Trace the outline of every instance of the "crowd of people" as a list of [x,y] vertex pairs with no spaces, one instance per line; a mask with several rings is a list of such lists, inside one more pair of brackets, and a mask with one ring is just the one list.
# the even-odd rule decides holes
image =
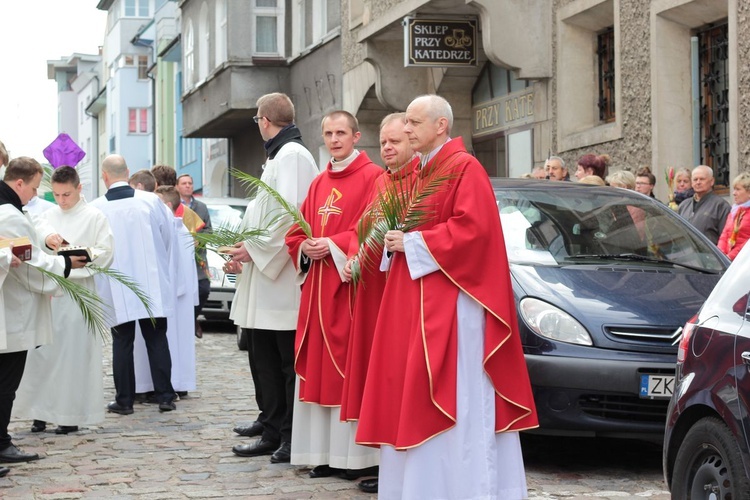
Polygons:
[[[750,206],[750,173],[744,172],[735,177],[731,184],[733,201],[731,205],[714,191],[715,181],[713,171],[709,166],[700,165],[692,169],[682,168],[675,171],[670,183],[668,204],[720,249],[726,255],[733,260],[750,237],[750,221],[744,217]],[[632,190],[655,199],[654,189],[656,184],[656,177],[648,166],[639,167],[634,173],[626,168],[606,174],[612,159],[607,155],[585,154],[579,158],[574,176],[580,183],[614,187]],[[545,179],[555,181],[572,181],[571,177],[563,159],[557,156],[550,156],[546,161],[544,167],[534,167],[531,172],[522,175],[523,178]]]
[[[304,466],[312,478],[335,476],[358,481],[359,489],[389,498],[526,498],[527,492],[519,432],[539,425],[521,345],[507,259],[486,258],[486,248],[506,252],[494,194],[485,169],[466,149],[460,137],[451,137],[453,114],[449,102],[435,94],[416,97],[403,113],[390,114],[379,124],[380,167],[356,147],[361,135],[356,117],[344,110],[331,111],[322,119],[321,132],[330,160],[320,169],[296,128],[293,102],[285,94],[273,93],[258,98],[255,118],[267,154],[260,180],[272,189],[258,191],[247,207],[240,230],[264,230],[226,250],[224,271],[238,274],[230,318],[248,333],[248,360],[258,415],[234,428],[236,435],[257,439],[231,447],[239,457],[268,456],[271,462]],[[7,431],[11,415],[33,421],[31,432],[43,432],[50,421],[60,435],[103,421],[101,343],[74,302],[48,274],[63,276],[98,295],[109,306],[115,397],[105,410],[122,415],[132,415],[137,400],[153,403],[163,412],[176,411],[176,402],[195,389],[195,338],[202,335],[197,318],[209,292],[204,249],[194,250],[196,233],[212,231],[207,207],[193,196],[193,181],[165,164],[131,174],[122,155],[107,156],[100,166],[107,193],[88,204],[81,196],[80,180],[74,167],[57,167],[50,180],[56,205],[33,204],[44,171],[38,161],[24,156],[11,160],[0,142],[0,161],[8,166],[0,186],[0,238],[27,237],[31,243],[31,260],[21,261],[10,246],[0,250],[0,463],[28,462],[40,457],[16,448]],[[713,192],[712,169],[700,166],[675,172],[673,198],[679,212],[732,259],[750,236],[750,174],[741,174],[733,181],[733,207]],[[573,176],[578,182],[627,188],[652,197],[656,179],[649,168],[608,173],[609,156],[586,154],[579,159]],[[59,251],[69,245],[87,247],[97,268],[114,270],[129,277],[150,298],[147,305],[132,288],[86,266],[86,259]],[[525,177],[571,182],[564,159],[552,156]],[[393,214],[392,199],[405,199],[429,210]],[[366,238],[376,225],[384,231],[375,244]]]

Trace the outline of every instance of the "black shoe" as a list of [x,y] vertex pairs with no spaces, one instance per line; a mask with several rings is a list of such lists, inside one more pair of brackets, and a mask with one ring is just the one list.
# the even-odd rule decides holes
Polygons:
[[170,401],[166,402],[163,402],[159,403],[159,408],[160,412],[164,412],[176,410],[176,406],[174,402]]
[[0,477],[3,477],[7,475],[10,469],[6,467],[0,467]]
[[247,445],[237,445],[232,448],[232,450],[237,456],[248,457],[266,455],[271,455],[279,448],[280,444],[277,442],[267,440],[260,438],[254,443]]
[[128,407],[122,406],[115,401],[108,404],[107,407],[108,411],[111,412],[123,415],[128,415],[133,414],[134,410],[133,410],[132,406]]
[[24,453],[19,450],[15,445],[11,444],[0,451],[0,463],[7,463],[26,462],[35,460],[39,459],[39,455],[35,453]]
[[264,429],[263,423],[256,421],[248,426],[244,427],[236,427],[232,430],[238,435],[248,437],[260,436]]
[[344,479],[351,480],[355,480],[363,477],[374,476],[378,476],[379,470],[379,466],[373,466],[368,468],[358,469],[347,469],[340,475]]
[[358,486],[361,491],[368,493],[378,493],[378,478],[373,479],[365,479],[358,483]]
[[281,446],[273,453],[270,459],[271,463],[290,463],[291,448],[291,444],[288,442],[282,442]]
[[67,434],[73,432],[78,432],[79,429],[78,426],[66,426],[60,425],[54,430],[55,434]]
[[31,432],[33,433],[44,432],[46,429],[46,422],[44,421],[38,420],[34,420],[32,425],[31,428]]
[[328,477],[339,474],[345,471],[342,469],[330,467],[330,466],[326,464],[324,465],[319,465],[313,468],[309,473],[309,478],[319,478]]
[[158,404],[158,400],[154,391],[150,391],[145,393],[136,393],[134,398],[135,402],[142,404]]

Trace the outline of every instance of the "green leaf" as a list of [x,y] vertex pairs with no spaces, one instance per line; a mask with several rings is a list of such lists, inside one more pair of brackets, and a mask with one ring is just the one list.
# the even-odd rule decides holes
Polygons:
[[34,265],[28,265],[40,272],[44,277],[49,279],[56,283],[61,290],[72,299],[79,309],[86,325],[89,330],[94,333],[99,333],[103,338],[107,338],[110,332],[106,320],[107,316],[106,311],[110,307],[99,296],[96,291],[69,279]]
[[90,263],[85,266],[96,274],[102,275],[111,280],[127,288],[134,293],[140,302],[142,303],[152,322],[155,326],[155,319],[152,310],[152,302],[149,295],[143,291],[135,280],[130,276],[112,268],[104,268]]

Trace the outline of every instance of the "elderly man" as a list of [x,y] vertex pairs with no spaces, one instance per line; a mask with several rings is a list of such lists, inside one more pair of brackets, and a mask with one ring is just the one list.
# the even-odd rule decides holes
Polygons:
[[381,447],[379,496],[383,498],[491,498],[518,499],[527,497],[525,476],[518,431],[537,426],[536,412],[517,327],[515,308],[498,211],[492,188],[483,166],[466,151],[461,138],[450,139],[453,117],[450,105],[441,96],[427,95],[416,98],[406,109],[406,131],[413,149],[422,154],[422,167],[416,175],[424,181],[437,177],[446,180],[428,202],[435,212],[415,231],[404,233],[395,229],[385,234],[385,250],[392,255],[381,308],[377,321],[360,414],[357,443]]
[[713,192],[714,178],[712,169],[704,164],[693,169],[691,176],[691,181],[694,195],[681,202],[677,212],[714,243],[718,243],[719,237],[731,208],[727,202]]
[[563,181],[569,181],[570,177],[567,168],[563,159],[557,156],[550,156],[545,163],[545,170],[547,173],[548,180]]
[[175,393],[170,379],[172,365],[167,338],[167,317],[173,312],[174,304],[173,291],[169,274],[171,245],[173,240],[174,224],[167,208],[155,194],[137,190],[128,185],[129,171],[124,158],[119,155],[109,155],[102,162],[102,179],[108,190],[106,194],[90,203],[106,215],[115,238],[114,260],[111,267],[131,277],[150,298],[152,317],[134,293],[117,283],[111,284],[106,280],[99,280],[102,297],[112,305],[114,326],[112,330],[113,372],[117,400],[108,404],[107,411],[124,415],[132,414],[136,388],[133,353],[136,320],[139,325],[148,350],[149,363],[156,397],[161,412],[175,410]]

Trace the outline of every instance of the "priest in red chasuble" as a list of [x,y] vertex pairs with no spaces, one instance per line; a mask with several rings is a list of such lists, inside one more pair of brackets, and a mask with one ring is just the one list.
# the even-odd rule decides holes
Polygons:
[[352,311],[353,290],[343,275],[349,248],[357,222],[365,209],[376,179],[384,171],[369,160],[366,154],[353,148],[360,138],[356,117],[345,111],[335,111],[323,117],[322,128],[324,141],[332,157],[325,169],[313,182],[301,207],[301,213],[310,226],[313,235],[309,239],[298,226],[293,226],[287,234],[286,243],[302,284],[302,293],[295,342],[295,369],[298,376],[298,399],[295,403],[292,431],[291,463],[316,466],[310,473],[311,477],[342,475],[355,477],[377,464],[378,454],[354,443],[355,424],[341,422],[339,416]]
[[453,120],[450,104],[440,96],[430,95],[416,98],[407,108],[405,130],[415,151],[420,152],[423,164],[416,177],[425,178],[437,169],[451,173],[440,190],[431,197],[434,213],[416,230],[405,233],[397,230],[386,232],[385,249],[391,254],[388,277],[375,331],[356,439],[358,443],[381,448],[379,496],[386,499],[435,498],[455,499],[472,498],[519,499],[528,496],[518,431],[538,426],[529,379],[518,332],[514,300],[496,200],[486,172],[478,161],[467,153],[461,138],[449,139]]

